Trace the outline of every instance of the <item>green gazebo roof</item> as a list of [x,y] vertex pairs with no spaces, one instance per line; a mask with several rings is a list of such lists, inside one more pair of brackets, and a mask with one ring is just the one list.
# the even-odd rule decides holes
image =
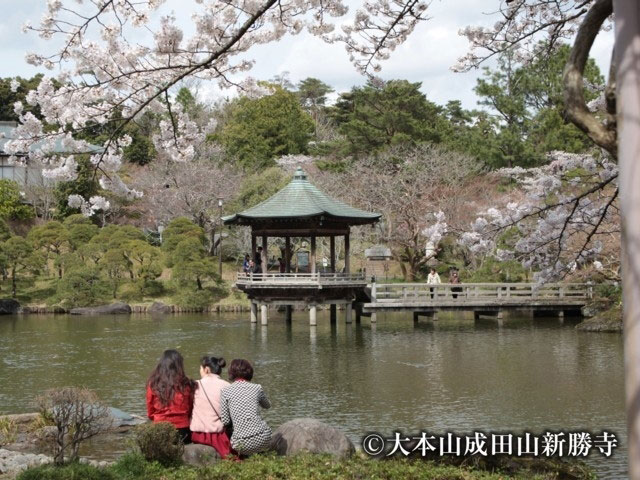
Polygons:
[[327,195],[308,181],[307,176],[302,169],[298,167],[291,182],[278,192],[266,200],[253,207],[238,213],[223,218],[224,224],[250,225],[254,223],[268,221],[292,221],[297,219],[308,220],[317,217],[345,222],[353,225],[375,223],[381,217],[380,213],[369,212],[352,207]]

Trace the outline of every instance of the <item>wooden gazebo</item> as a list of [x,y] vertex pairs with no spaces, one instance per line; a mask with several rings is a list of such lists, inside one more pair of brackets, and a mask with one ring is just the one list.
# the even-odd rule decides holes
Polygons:
[[[291,182],[271,197],[257,205],[244,211],[223,218],[225,225],[251,226],[251,255],[255,259],[258,237],[262,248],[262,264],[265,269],[262,273],[239,273],[236,286],[247,294],[251,301],[251,322],[257,322],[257,309],[260,304],[262,324],[267,324],[268,305],[286,305],[287,319],[291,319],[291,306],[298,304],[308,305],[310,312],[310,325],[316,325],[316,304],[331,304],[331,318],[335,318],[337,304],[345,304],[346,322],[351,322],[352,303],[359,292],[365,290],[367,282],[364,273],[350,273],[350,226],[376,223],[382,214],[363,211],[332,198],[310,183],[304,171],[298,167]],[[309,273],[291,273],[291,237],[308,238],[310,244]],[[275,238],[285,238],[285,273],[270,273],[266,272],[268,239]],[[329,272],[317,271],[316,242],[317,237],[329,237]],[[342,272],[336,272],[336,237],[344,237],[344,268]]]

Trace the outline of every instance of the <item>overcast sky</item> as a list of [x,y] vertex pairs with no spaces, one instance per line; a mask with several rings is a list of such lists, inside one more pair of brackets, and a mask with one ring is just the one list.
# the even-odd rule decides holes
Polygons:
[[[380,77],[387,79],[406,79],[416,82],[422,82],[422,90],[430,100],[443,104],[452,99],[460,99],[465,107],[472,108],[477,104],[473,90],[479,72],[454,73],[449,69],[467,49],[467,40],[458,35],[458,30],[466,25],[493,24],[497,17],[485,14],[496,9],[499,4],[498,0],[434,0],[428,11],[431,19],[419,25],[406,43],[395,51],[390,60],[384,63]],[[295,83],[307,77],[316,77],[330,85],[338,92],[349,90],[352,86],[364,83],[363,77],[358,74],[349,62],[343,46],[338,44],[329,45],[312,36],[304,34],[294,37],[288,37],[279,43],[258,47],[249,52],[249,57],[255,60],[256,64],[250,75],[259,79],[268,79],[288,71],[290,80]],[[27,20],[35,25],[45,10],[46,0],[0,0],[3,14],[0,18],[0,56],[3,69],[2,76],[18,76],[29,77],[40,71],[24,62],[24,56],[27,51],[51,52],[53,44],[39,39],[34,33],[22,34],[21,27]],[[612,32],[599,35],[592,51],[593,56],[603,72],[607,72],[613,41]],[[193,0],[168,0],[162,10],[163,15],[174,9],[186,31],[190,30],[188,5],[194,5]],[[218,95],[218,90],[204,85],[203,94],[206,98]],[[349,2],[352,12],[357,4],[353,0]],[[76,4],[69,0],[64,3]]]

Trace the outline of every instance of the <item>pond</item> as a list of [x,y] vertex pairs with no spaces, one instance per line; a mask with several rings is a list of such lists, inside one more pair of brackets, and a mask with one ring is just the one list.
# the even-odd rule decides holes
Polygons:
[[93,388],[107,404],[132,413],[145,414],[144,389],[147,376],[164,348],[177,348],[183,353],[189,374],[197,376],[199,358],[206,353],[232,358],[243,357],[255,362],[255,380],[264,386],[274,406],[264,415],[273,426],[296,417],[314,417],[343,429],[357,445],[364,434],[371,431],[417,433],[422,429],[434,432],[506,431],[581,430],[595,432],[614,431],[622,441],[613,456],[607,460],[596,451],[587,460],[597,468],[602,478],[627,478],[626,465],[622,336],[613,334],[593,334],[577,332],[569,321],[514,316],[506,319],[502,325],[490,319],[475,321],[465,315],[441,316],[438,321],[414,324],[411,314],[378,315],[378,323],[345,324],[341,314],[336,325],[330,325],[327,311],[318,314],[318,328],[309,328],[307,313],[295,313],[291,325],[274,312],[267,327],[249,324],[248,314],[149,316],[144,315],[83,317],[38,315],[0,317],[0,414],[34,411],[34,399],[48,388],[72,385]]

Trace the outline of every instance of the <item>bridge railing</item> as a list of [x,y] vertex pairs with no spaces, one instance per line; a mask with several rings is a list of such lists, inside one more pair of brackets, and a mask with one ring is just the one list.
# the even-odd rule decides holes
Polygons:
[[499,301],[516,300],[558,300],[562,299],[571,300],[591,299],[593,295],[593,286],[588,284],[557,283],[551,284],[521,283],[478,283],[444,284],[408,283],[378,284],[373,283],[371,287],[371,295],[373,303],[396,302],[406,302],[430,300],[494,300]]
[[359,283],[366,284],[366,277],[364,273],[343,273],[317,272],[315,273],[237,273],[236,284],[250,284],[254,283],[264,285],[288,285],[295,284],[306,285],[310,284],[317,285],[321,285]]

